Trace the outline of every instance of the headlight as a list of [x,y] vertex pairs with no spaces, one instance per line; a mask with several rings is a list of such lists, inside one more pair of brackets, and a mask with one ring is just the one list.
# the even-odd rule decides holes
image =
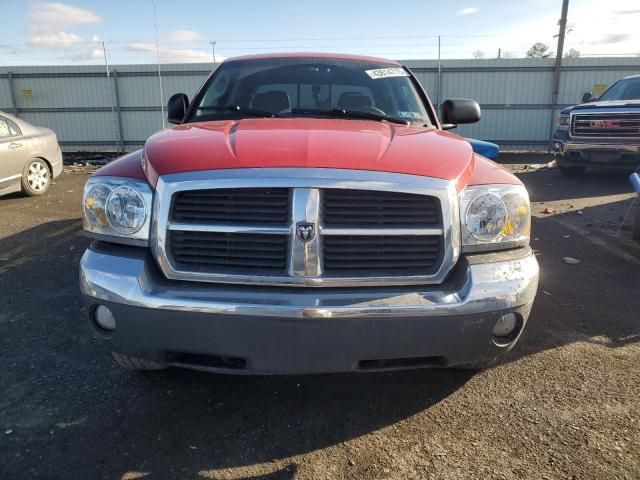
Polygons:
[[569,115],[559,115],[557,118],[557,124],[559,129],[567,129],[569,125],[570,121],[570,119]]
[[82,214],[84,230],[91,236],[96,238],[114,242],[147,246],[149,235],[150,214],[153,197],[153,192],[146,182],[134,179],[98,176],[89,178],[84,190]]
[[531,220],[529,199],[525,188],[517,185],[492,185],[466,188],[460,198],[460,216],[462,223],[462,245],[463,251],[481,251],[511,248],[528,244],[529,240]]

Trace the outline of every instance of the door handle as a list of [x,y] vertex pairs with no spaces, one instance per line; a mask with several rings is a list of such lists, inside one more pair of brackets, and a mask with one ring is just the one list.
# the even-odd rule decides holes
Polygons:
[[8,148],[13,150],[19,148],[23,146],[21,143],[14,143],[16,142],[9,144]]

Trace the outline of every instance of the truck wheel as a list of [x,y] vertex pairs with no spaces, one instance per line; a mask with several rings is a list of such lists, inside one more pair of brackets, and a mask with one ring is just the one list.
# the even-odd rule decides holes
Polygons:
[[51,172],[46,162],[41,159],[37,158],[29,161],[25,166],[22,176],[22,189],[25,194],[29,196],[36,196],[43,195],[48,190],[51,179]]
[[636,202],[636,212],[632,231],[633,239],[639,242],[640,242],[640,197]]
[[162,370],[167,368],[167,367],[156,362],[126,355],[118,353],[112,351],[111,353],[114,361],[120,366],[132,370],[146,371],[155,370]]
[[585,169],[585,167],[578,167],[570,166],[572,167],[558,165],[558,168],[561,174],[565,176],[575,176],[584,173]]

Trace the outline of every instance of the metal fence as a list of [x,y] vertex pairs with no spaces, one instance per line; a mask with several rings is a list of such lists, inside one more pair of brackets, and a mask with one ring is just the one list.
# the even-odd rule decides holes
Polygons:
[[[157,65],[124,65],[110,67],[108,77],[105,67],[81,66],[0,67],[0,110],[14,114],[33,124],[50,128],[57,133],[64,151],[132,150],[142,145],[149,135],[163,128],[163,116]],[[559,109],[578,102],[584,92],[600,89],[627,75],[640,74],[640,57],[619,58],[580,58],[563,60],[558,104],[551,105],[554,69],[554,59],[441,60],[412,60],[404,62],[416,75],[434,101],[457,97],[474,98],[481,104],[484,118],[477,124],[460,126],[456,131],[461,135],[496,142],[505,150],[546,150],[553,119]],[[163,91],[166,98],[175,92],[185,92],[191,97],[213,69],[211,64],[173,64],[161,66]]]

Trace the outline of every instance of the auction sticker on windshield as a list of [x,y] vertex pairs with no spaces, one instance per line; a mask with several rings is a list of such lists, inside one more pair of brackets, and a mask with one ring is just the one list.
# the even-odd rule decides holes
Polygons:
[[377,79],[395,77],[408,77],[409,75],[404,69],[400,68],[385,68],[383,69],[378,69],[368,70],[364,71],[369,75],[369,77],[373,79]]

